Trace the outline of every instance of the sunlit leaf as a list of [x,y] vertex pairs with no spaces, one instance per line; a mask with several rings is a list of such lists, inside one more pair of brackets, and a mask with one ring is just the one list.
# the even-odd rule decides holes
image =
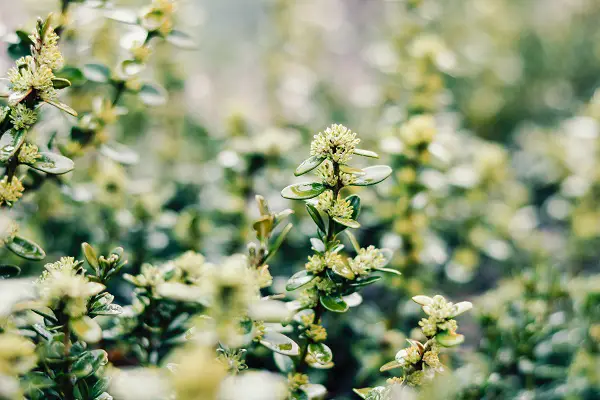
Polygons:
[[316,276],[305,270],[303,270],[296,273],[287,281],[286,288],[287,291],[292,291],[305,285],[312,281]]
[[116,142],[111,142],[100,145],[100,152],[105,156],[113,160],[122,164],[129,165],[133,165],[139,163],[139,154],[127,146],[123,144]]
[[284,355],[292,356],[296,356],[300,354],[300,349],[297,343],[288,337],[280,333],[276,332],[266,332],[260,342],[264,346],[268,348],[273,351],[280,353]]
[[320,301],[323,306],[328,310],[333,312],[340,313],[346,312],[350,308],[344,301],[341,296],[327,295],[323,295],[325,296],[320,296]]
[[25,132],[21,130],[14,130],[12,129],[5,132],[0,139],[0,162],[6,162],[12,157],[22,144],[25,138]]
[[144,83],[138,93],[140,100],[145,104],[149,106],[159,106],[165,104],[168,96],[166,90],[157,84],[153,83]]
[[318,167],[325,159],[324,157],[316,156],[312,156],[302,162],[296,169],[294,173],[296,176],[300,176]]
[[367,150],[356,148],[355,148],[353,152],[355,154],[361,156],[373,158],[379,158],[379,155],[375,152]]
[[44,259],[46,255],[44,251],[39,245],[34,242],[24,238],[20,236],[15,236],[12,241],[5,246],[11,251],[21,257],[26,259],[38,261]]
[[167,41],[172,44],[179,48],[191,50],[192,49],[196,49],[197,45],[192,37],[186,33],[173,29],[166,38]]
[[294,184],[287,187],[283,189],[281,193],[282,197],[289,199],[298,200],[308,199],[313,198],[319,195],[325,191],[326,187],[320,183],[314,182],[312,183],[304,183]]
[[49,174],[58,175],[70,172],[74,169],[74,162],[70,159],[62,155],[50,152],[40,152],[40,157],[36,159],[33,163],[29,164],[33,168]]
[[391,167],[384,165],[378,165],[369,167],[363,169],[365,175],[361,176],[357,176],[355,180],[351,185],[356,186],[367,186],[376,184],[384,180],[391,175],[392,171]]

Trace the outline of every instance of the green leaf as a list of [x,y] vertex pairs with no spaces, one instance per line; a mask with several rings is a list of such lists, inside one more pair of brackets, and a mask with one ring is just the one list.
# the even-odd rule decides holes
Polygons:
[[353,210],[351,217],[353,220],[357,220],[361,209],[361,200],[359,196],[355,194],[353,194],[348,196],[344,199],[349,203]]
[[313,280],[316,276],[305,270],[303,270],[296,273],[287,281],[286,288],[287,291],[292,291],[301,287],[307,284]]
[[423,295],[417,295],[412,297],[412,300],[416,303],[422,306],[430,305],[433,303],[433,299],[431,297]]
[[396,269],[383,267],[376,268],[377,271],[385,272],[394,274],[399,276],[403,274],[402,273]]
[[322,163],[325,159],[325,157],[315,156],[311,156],[300,164],[294,172],[295,176],[300,176],[307,173],[321,165]]
[[321,239],[315,238],[310,238],[310,242],[313,250],[320,253],[324,253],[325,251],[326,250],[325,245]]
[[255,230],[257,237],[261,242],[268,238],[270,234],[273,227],[273,217],[270,215],[266,215],[259,218],[253,225],[253,229]]
[[50,388],[55,386],[55,382],[50,378],[41,372],[31,372],[26,374],[22,381],[24,388],[26,392],[30,392],[37,389],[45,389]]
[[88,316],[85,315],[77,319],[70,321],[70,325],[74,333],[82,340],[89,343],[95,343],[101,340],[102,336],[102,332],[101,328],[97,322]]
[[86,352],[77,360],[73,363],[71,372],[75,376],[81,379],[89,376],[93,374],[102,366],[106,365],[108,362],[108,357],[107,353],[103,350],[99,349]]
[[340,224],[350,228],[354,228],[355,229],[360,228],[360,224],[359,222],[349,218],[347,218],[333,217],[333,220]]
[[289,199],[297,200],[301,200],[313,198],[319,195],[325,191],[326,187],[320,183],[315,182],[311,183],[304,183],[294,184],[284,188],[281,192],[282,197]]
[[465,312],[471,310],[473,306],[471,302],[465,301],[454,304],[455,310],[449,318],[453,318],[464,313]]
[[448,331],[444,331],[439,333],[435,336],[436,341],[441,345],[445,347],[452,347],[460,344],[464,342],[464,336],[460,334],[452,333]]
[[387,363],[380,367],[380,372],[384,372],[389,370],[402,367],[403,364],[400,364],[398,361],[394,360]]
[[351,280],[355,279],[355,275],[348,265],[340,263],[335,263],[331,268],[334,273],[345,278],[349,280]]
[[52,81],[54,89],[63,89],[71,86],[71,82],[68,79],[55,77],[55,78],[52,79]]
[[306,203],[306,207],[309,214],[315,223],[322,232],[326,232],[326,228],[325,223],[318,209],[311,204],[310,203]]
[[390,176],[393,170],[388,166],[384,165],[378,165],[369,167],[363,169],[365,175],[361,176],[357,176],[355,180],[351,185],[354,186],[368,186],[376,184],[384,180]]
[[372,158],[379,158],[379,155],[375,152],[367,150],[355,148],[353,152],[355,154],[361,156]]
[[84,256],[89,265],[97,272],[95,273],[99,273],[99,268],[98,257],[93,247],[89,244],[85,242],[84,241],[81,246]]
[[359,306],[363,302],[363,298],[360,294],[356,292],[345,296],[343,296],[343,299],[348,305],[351,308]]
[[353,391],[355,393],[363,399],[366,399],[369,393],[372,389],[373,388],[364,388],[358,389],[354,388]]
[[119,22],[134,25],[138,24],[138,18],[137,13],[131,10],[119,8],[117,9],[108,10],[103,13],[106,18]]
[[361,287],[369,285],[374,283],[378,281],[383,278],[380,276],[370,276],[363,279],[357,280],[351,283],[350,282],[350,286],[357,287]]
[[52,100],[44,100],[44,102],[53,106],[59,109],[60,110],[65,112],[73,116],[77,116],[78,115],[76,111],[69,106],[61,102]]
[[8,100],[10,104],[17,104],[24,100],[31,92],[32,94],[32,89],[29,89],[25,91],[15,91],[10,93]]
[[12,129],[5,131],[0,139],[0,162],[7,162],[16,152],[20,147],[24,141],[25,137],[25,131],[21,130],[16,130],[18,131]]
[[132,77],[139,74],[145,69],[146,65],[135,60],[125,60],[121,62],[119,67],[121,72],[122,72],[122,76],[128,77]]
[[83,66],[82,71],[84,76],[90,81],[98,83],[106,83],[110,80],[111,76],[110,69],[106,65],[95,63],[90,63],[92,64],[87,64]]
[[56,78],[63,79],[69,81],[70,85],[77,86],[82,85],[86,79],[81,69],[73,66],[66,66],[56,73]]
[[328,295],[320,296],[320,302],[327,310],[338,313],[342,313],[348,311],[349,307],[344,301],[342,297],[340,296]]
[[365,172],[361,169],[349,166],[349,165],[342,164],[341,166],[340,164],[340,171],[344,173],[360,176],[366,175],[365,174]]
[[298,356],[300,353],[300,349],[297,343],[288,337],[282,334],[277,332],[270,331],[265,333],[263,337],[260,341],[261,344],[266,347],[275,352],[290,356]]
[[21,270],[18,266],[6,264],[2,264],[4,265],[0,265],[0,279],[7,279],[15,277],[19,275],[21,271]]
[[166,38],[167,41],[177,47],[184,49],[192,50],[197,48],[197,45],[191,36],[181,31],[173,29]]
[[344,231],[345,234],[348,238],[352,245],[355,252],[358,253],[360,250],[360,246],[355,236],[351,231],[347,230]]
[[33,163],[29,164],[32,168],[36,169],[49,174],[58,175],[64,174],[69,172],[74,169],[74,162],[70,159],[62,155],[50,152],[40,152],[40,157],[36,159]]
[[123,144],[116,142],[109,142],[101,145],[100,149],[100,153],[112,160],[125,165],[133,165],[139,162],[139,154],[127,146]]
[[279,371],[285,374],[293,372],[295,369],[295,365],[293,359],[290,357],[277,352],[273,352],[274,361]]
[[20,236],[15,236],[13,240],[5,246],[11,251],[22,258],[30,260],[34,260],[38,261],[44,259],[46,255],[43,249],[39,245],[34,242]]
[[308,353],[313,356],[316,361],[321,364],[326,364],[331,362],[333,358],[333,354],[331,350],[328,346],[323,343],[310,343],[308,346]]
[[309,383],[301,386],[300,388],[307,396],[308,400],[320,400],[325,399],[326,393],[327,395],[327,390],[324,385],[319,384],[315,384]]
[[294,224],[290,223],[286,225],[282,231],[277,237],[269,249],[269,252],[267,257],[265,258],[264,263],[266,264],[277,252],[283,243],[288,234],[291,230]]
[[167,98],[168,96],[166,90],[157,84],[153,83],[144,83],[138,93],[139,98],[145,105],[152,106],[158,106],[166,104]]

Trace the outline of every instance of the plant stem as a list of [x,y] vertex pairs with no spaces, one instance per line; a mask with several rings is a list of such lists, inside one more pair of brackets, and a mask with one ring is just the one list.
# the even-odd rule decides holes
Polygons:
[[69,322],[67,317],[63,324],[63,329],[64,339],[63,337],[65,363],[64,364],[64,371],[63,392],[65,400],[74,400],[73,387],[70,374],[71,372],[70,352],[71,348],[70,331]]

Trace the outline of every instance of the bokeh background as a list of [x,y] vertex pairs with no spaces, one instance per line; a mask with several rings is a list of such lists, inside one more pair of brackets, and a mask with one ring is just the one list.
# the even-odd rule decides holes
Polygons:
[[[130,94],[121,99],[129,111],[106,129],[106,135],[136,152],[137,163],[93,152],[76,159],[76,169],[59,184],[51,181],[34,193],[26,195],[15,211],[22,231],[45,247],[50,262],[62,255],[78,255],[82,240],[104,250],[121,245],[129,255],[131,271],[137,271],[143,262],[160,262],[192,248],[215,260],[242,249],[251,236],[251,221],[258,215],[253,195],[265,195],[273,209],[295,208],[294,229],[271,267],[275,292],[284,291],[285,278],[304,266],[314,228],[303,207],[279,197],[280,189],[295,181],[293,170],[308,154],[311,137],[331,123],[342,123],[358,133],[365,147],[376,151],[396,172],[385,184],[360,191],[364,205],[359,242],[394,249],[394,264],[404,275],[367,288],[364,305],[340,317],[326,319],[337,364],[332,373],[320,375],[337,399],[352,399],[351,388],[379,384],[387,377],[377,371],[415,333],[420,309],[409,300],[412,295],[442,293],[453,301],[472,300],[475,312],[460,321],[467,343],[444,361],[453,372],[441,398],[490,399],[592,399],[600,397],[600,275],[598,246],[600,242],[600,90],[600,2],[593,0],[405,0],[389,1],[367,0],[181,0],[177,14],[177,28],[193,36],[197,49],[184,50],[159,42],[141,77],[164,86],[169,100],[152,108]],[[103,17],[104,2],[89,1],[74,5],[62,46],[67,63],[78,68],[91,61],[115,64],[139,34],[134,28]],[[13,62],[6,52],[15,28],[32,28],[35,17],[59,9],[58,0],[1,0],[0,11],[0,70],[3,76]],[[47,109],[35,130],[36,137],[68,145],[70,129],[78,120]],[[91,111],[93,98],[110,89],[82,79],[61,98],[79,112]],[[408,123],[418,115],[436,120],[434,139],[414,142]],[[2,257],[22,267],[27,274],[38,274],[43,264],[23,261],[2,250]],[[138,10],[146,2],[121,0],[112,5]],[[131,287],[116,287],[123,303],[129,300]],[[270,363],[257,357],[258,364],[270,369]]]

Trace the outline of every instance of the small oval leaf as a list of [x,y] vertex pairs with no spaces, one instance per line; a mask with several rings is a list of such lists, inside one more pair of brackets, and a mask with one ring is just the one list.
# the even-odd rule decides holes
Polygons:
[[84,76],[90,81],[98,83],[105,83],[109,81],[111,76],[110,69],[106,65],[95,63],[90,63],[92,64],[87,64],[83,66],[82,71]]
[[318,167],[325,159],[324,157],[316,156],[311,156],[300,164],[294,172],[295,176],[300,176]]
[[20,147],[24,141],[25,137],[25,132],[22,130],[15,130],[11,129],[5,132],[0,139],[0,162],[7,162],[15,153]]
[[391,166],[383,165],[379,165],[368,167],[363,169],[363,172],[366,174],[362,176],[357,176],[355,180],[351,185],[354,186],[368,186],[376,184],[384,180],[390,176],[392,172]]
[[445,347],[450,347],[458,345],[464,342],[464,336],[460,334],[452,333],[446,331],[442,331],[444,332],[438,333],[435,337],[437,342],[441,345]]
[[308,346],[308,353],[313,356],[316,361],[321,364],[326,364],[331,362],[333,358],[333,354],[331,350],[328,346],[323,343],[310,343]]
[[191,36],[181,31],[173,29],[166,38],[167,41],[172,44],[179,48],[191,50],[192,49],[196,49],[197,45]]
[[325,191],[326,187],[320,183],[315,182],[311,183],[304,183],[294,184],[284,188],[281,192],[282,197],[289,199],[298,200],[308,199],[313,198],[319,195]]
[[323,306],[328,310],[333,312],[340,313],[346,312],[350,307],[346,304],[341,296],[326,295],[324,296],[320,296],[320,301]]
[[309,214],[315,223],[322,232],[326,232],[326,228],[325,223],[320,213],[316,207],[310,203],[306,203],[306,207]]
[[39,245],[34,242],[24,238],[20,236],[15,236],[11,242],[6,245],[8,249],[17,255],[23,258],[36,261],[44,259],[46,255],[43,249]]
[[4,264],[5,265],[0,265],[0,279],[7,279],[15,277],[19,275],[21,271],[19,267],[14,265]]
[[372,158],[379,158],[379,155],[375,152],[368,150],[361,149],[355,148],[353,152],[355,154],[361,156]]
[[93,319],[86,315],[71,321],[70,325],[74,333],[81,339],[86,342],[91,343],[96,343],[101,340],[102,336],[102,331],[100,325]]
[[49,152],[40,152],[40,157],[36,159],[34,163],[28,164],[33,168],[49,174],[58,175],[64,174],[69,172],[74,169],[74,162],[70,159],[64,156],[55,153]]
[[157,84],[151,83],[144,83],[138,93],[138,95],[143,103],[149,106],[159,106],[165,104],[168,96],[166,90]]
[[305,285],[312,281],[316,276],[305,270],[303,270],[296,273],[287,281],[286,288],[287,291],[292,291]]
[[277,332],[270,331],[265,333],[263,337],[260,341],[261,344],[266,347],[273,351],[284,355],[293,356],[298,356],[300,353],[300,349],[297,343],[288,337],[282,334]]
[[139,163],[139,157],[138,153],[134,151],[127,146],[123,144],[116,142],[109,142],[111,143],[106,143],[101,146],[100,149],[101,154],[115,161],[125,165],[133,165]]

